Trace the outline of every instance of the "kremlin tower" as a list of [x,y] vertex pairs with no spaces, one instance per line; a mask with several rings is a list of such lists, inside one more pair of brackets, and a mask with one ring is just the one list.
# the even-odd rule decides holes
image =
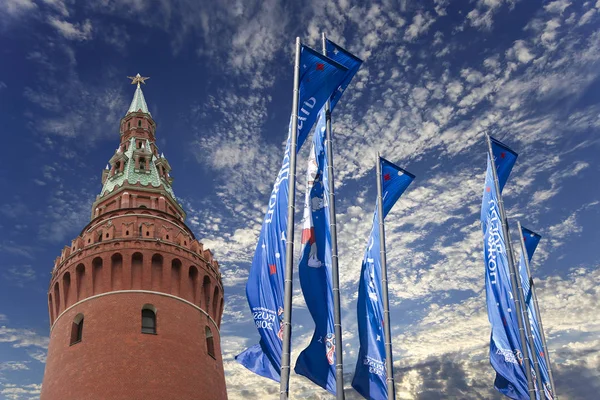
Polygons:
[[149,111],[140,85],[146,78],[139,75],[130,78],[137,87],[131,104],[120,124],[120,143],[102,174],[102,189],[92,206],[90,222],[55,261],[48,296],[51,334],[46,367],[40,400],[148,400],[227,399],[219,331],[224,303],[222,282],[218,264],[210,251],[197,241],[185,222],[185,212],[174,196],[169,163],[157,147],[155,137],[156,125]]

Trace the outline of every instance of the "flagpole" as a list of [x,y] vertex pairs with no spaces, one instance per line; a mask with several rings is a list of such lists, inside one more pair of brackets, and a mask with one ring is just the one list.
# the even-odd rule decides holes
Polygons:
[[[545,359],[548,370],[552,392],[555,400],[558,400],[554,383],[548,349],[546,341],[545,334],[543,327],[541,314],[539,308],[537,296],[533,279],[530,268],[529,261],[527,253],[523,253],[526,255],[526,264],[527,271],[529,278],[530,288],[534,304],[534,307],[536,315],[537,316],[540,329],[540,334],[542,341],[542,345]],[[519,222],[519,231],[522,236],[522,230]],[[543,386],[541,391],[543,394]]]
[[385,242],[384,216],[383,213],[383,192],[382,183],[380,154],[378,151],[376,164],[377,180],[377,198],[378,216],[380,243],[380,259],[382,270],[382,288],[384,315],[384,328],[385,340],[386,362],[386,378],[387,394],[388,400],[395,400],[395,391],[393,373],[393,366],[392,351],[391,334],[389,310],[389,301]]
[[300,38],[296,37],[296,50],[294,72],[293,100],[291,120],[290,165],[288,184],[288,208],[286,238],[286,248],[284,296],[284,310],[283,331],[282,354],[281,359],[280,400],[288,400],[289,390],[290,364],[291,334],[292,299],[293,285],[293,266],[294,224],[295,202],[296,170],[296,158],[298,119],[299,86],[300,72],[300,53],[301,49]]
[[[331,124],[330,102],[328,99],[325,105],[326,121],[326,142],[328,183],[329,195],[328,199],[331,240],[332,286],[334,306],[334,324],[335,346],[336,370],[336,400],[345,400],[343,374],[343,358],[342,335],[339,282],[339,269],[338,260],[337,235],[334,184],[332,131]],[[322,32],[322,52],[327,57],[326,40],[326,35]]]
[[[530,316],[526,302],[524,300],[523,305],[523,316],[529,340],[529,344],[531,347],[531,357],[533,361],[534,369],[536,376],[538,391],[541,399],[543,392],[543,380],[540,371],[538,358],[535,346],[534,339],[531,327],[531,321]],[[520,221],[517,221],[521,250],[525,264],[528,265],[528,255],[525,246]],[[523,300],[525,297],[522,285],[522,277],[519,273],[518,281],[519,291]],[[529,275],[529,268],[526,269]]]
[[[501,221],[504,235],[507,246],[507,254],[512,289],[512,293],[518,288],[511,241],[507,217],[505,213],[504,206],[499,184],[490,136],[486,133],[489,157],[490,157],[495,187],[498,198],[498,203],[501,216]],[[531,372],[531,368],[529,358],[527,343],[524,331],[522,316],[522,307],[521,309],[522,299],[520,290],[516,290],[518,296],[514,297],[515,303],[520,340],[522,345],[528,389],[530,399],[536,400],[535,389],[532,381]]]

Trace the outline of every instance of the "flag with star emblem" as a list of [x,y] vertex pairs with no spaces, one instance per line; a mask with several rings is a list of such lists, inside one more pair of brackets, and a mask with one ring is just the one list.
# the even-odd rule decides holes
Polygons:
[[[326,121],[325,108],[320,113],[313,137],[313,141],[307,169],[307,185],[302,226],[303,230],[301,238],[302,248],[301,258],[299,262],[299,277],[305,301],[315,323],[315,329],[311,342],[300,354],[295,366],[295,372],[306,377],[321,387],[336,395],[336,374],[335,355],[336,341],[334,329],[334,310],[332,272],[332,238],[330,229],[329,184],[327,152],[325,147]],[[331,41],[327,41],[328,56],[348,68],[346,77],[330,99],[330,107],[332,111],[346,88],[360,67],[362,61]]]
[[[527,312],[528,318],[525,323],[530,323],[533,339],[533,344],[528,341],[529,348],[531,349],[530,354],[535,355],[537,358],[544,392],[547,399],[554,400],[548,367],[544,353],[544,348],[541,333],[541,326],[532,297],[531,282],[527,267],[525,263],[525,254],[521,253],[518,270],[523,290],[525,300],[525,304],[524,308]],[[522,226],[521,231],[528,259],[530,262],[541,239],[540,235]]]
[[[388,398],[386,383],[387,374],[386,367],[386,353],[384,343],[384,322],[381,277],[380,242],[377,206],[376,204],[372,227],[363,260],[360,278],[357,307],[357,313],[360,347],[352,385],[361,395],[368,399],[383,400]],[[414,179],[414,175],[380,157],[383,194],[383,219],[387,215],[393,206]]]
[[[490,361],[497,374],[494,385],[499,392],[513,399],[529,399],[527,378],[523,361],[523,351],[520,341],[516,309],[511,284],[508,262],[507,249],[498,202],[501,195],[496,190],[494,180],[491,160],[488,153],[486,177],[482,201],[481,218],[484,240],[485,282],[488,316],[492,329],[490,344]],[[518,155],[499,141],[492,139],[492,148],[500,189],[504,188]]]
[[[284,277],[286,253],[286,237],[288,210],[288,179],[291,173],[296,174],[290,168],[291,136],[291,123],[281,169],[276,179],[269,199],[266,213],[253,259],[246,288],[246,294],[255,325],[260,335],[260,342],[236,356],[236,360],[255,373],[279,382],[280,376],[283,333],[284,299]],[[346,76],[347,68],[302,44],[300,51],[299,94],[297,113],[298,117],[297,144],[296,152],[298,152],[314,124],[319,110],[342,83]]]

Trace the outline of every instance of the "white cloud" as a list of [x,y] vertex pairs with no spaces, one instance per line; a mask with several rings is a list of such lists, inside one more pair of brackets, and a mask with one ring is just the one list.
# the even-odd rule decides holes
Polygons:
[[17,361],[7,361],[5,362],[0,362],[0,372],[5,371],[9,371],[28,370],[29,368],[27,364],[28,363]]
[[2,8],[4,12],[6,12],[9,16],[13,17],[17,17],[28,12],[32,12],[37,6],[32,0],[4,0]]
[[526,64],[536,57],[530,52],[525,42],[521,40],[514,41],[513,47],[506,52],[507,56],[517,60],[521,63],[525,63]]
[[62,16],[67,17],[69,16],[69,12],[65,3],[65,0],[43,0],[44,3],[50,6],[62,15]]
[[404,40],[409,41],[413,41],[421,35],[427,32],[430,26],[435,22],[436,18],[429,13],[428,12],[424,13],[419,12],[413,17],[413,21],[411,25],[407,27],[404,36]]
[[26,399],[30,400],[37,399],[41,393],[41,384],[32,384],[20,385],[8,383],[2,384],[3,386],[0,390],[0,394],[4,396],[8,400],[22,400]]
[[50,16],[48,19],[49,24],[55,28],[61,35],[67,39],[72,40],[77,40],[82,41],[91,39],[92,35],[92,25],[90,21],[86,20],[81,23],[74,24],[64,20],[60,20],[56,17]]
[[0,343],[9,343],[13,348],[30,347],[37,347],[42,349],[46,349],[48,345],[49,339],[48,337],[38,335],[38,334],[31,330],[25,329],[21,329],[9,328],[5,326],[0,326]]
[[456,102],[463,91],[463,87],[461,83],[457,81],[454,81],[449,83],[446,89],[446,93],[450,99],[454,102]]
[[548,45],[554,42],[558,33],[558,29],[561,25],[559,19],[555,18],[546,22],[546,25],[544,30],[540,37],[542,42],[546,45]]
[[582,15],[578,23],[578,26],[581,26],[587,24],[593,17],[596,13],[596,11],[595,9],[591,9]]
[[559,0],[551,2],[544,6],[544,9],[548,12],[553,13],[557,13],[562,14],[566,8],[568,8],[572,3],[568,0]]
[[34,269],[29,265],[23,265],[18,267],[14,266],[10,267],[3,273],[3,277],[9,282],[15,285],[23,288],[26,284],[30,283],[36,279],[36,274]]

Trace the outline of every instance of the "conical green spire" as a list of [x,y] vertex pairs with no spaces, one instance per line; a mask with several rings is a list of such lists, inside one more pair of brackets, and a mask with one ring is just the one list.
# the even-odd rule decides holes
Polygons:
[[151,115],[149,111],[141,88],[139,83],[138,83],[133,99],[127,113],[136,112],[140,111],[147,114]]

